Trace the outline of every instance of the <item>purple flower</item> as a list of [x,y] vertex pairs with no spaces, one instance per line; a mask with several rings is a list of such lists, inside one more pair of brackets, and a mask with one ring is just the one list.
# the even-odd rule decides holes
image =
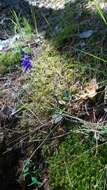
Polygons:
[[29,56],[26,54],[25,53],[22,49],[21,54],[21,62],[25,72],[26,72],[32,68],[32,66]]

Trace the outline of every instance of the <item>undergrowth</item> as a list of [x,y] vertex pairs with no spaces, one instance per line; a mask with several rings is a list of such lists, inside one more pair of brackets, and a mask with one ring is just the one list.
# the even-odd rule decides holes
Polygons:
[[[32,90],[28,92],[28,101],[26,110],[31,109],[29,114],[24,116],[28,128],[34,127],[39,124],[35,123],[34,117],[30,118],[30,113],[38,119],[39,123],[42,123],[42,117],[46,119],[50,120],[50,116],[52,116],[55,112],[66,111],[70,112],[69,107],[71,107],[72,102],[75,94],[79,93],[79,89],[83,88],[83,85],[87,83],[90,79],[95,78],[99,81],[105,80],[106,76],[106,57],[104,53],[104,49],[100,46],[103,43],[97,38],[102,36],[102,30],[96,37],[96,32],[88,39],[79,39],[79,33],[90,28],[90,24],[83,21],[91,15],[91,22],[94,16],[90,12],[86,11],[83,6],[84,10],[80,16],[78,14],[76,19],[73,22],[73,18],[78,12],[78,6],[73,13],[73,6],[65,9],[69,12],[64,13],[64,20],[61,20],[59,26],[64,29],[51,37],[53,38],[49,41],[47,40],[39,50],[39,53],[34,55],[32,62],[32,69],[28,74],[29,78],[30,90]],[[50,185],[53,189],[51,190],[66,190],[70,189],[75,190],[91,190],[95,189],[99,190],[103,189],[104,185],[104,169],[107,163],[106,160],[107,155],[106,150],[107,146],[106,143],[99,145],[98,149],[98,153],[96,155],[96,146],[92,139],[83,135],[78,134],[71,134],[64,140],[56,150],[53,155],[49,156],[47,160],[48,166],[49,177]],[[4,74],[5,72],[9,71],[10,67],[15,64],[20,63],[20,52],[19,50],[16,52],[9,52],[0,54],[0,74]],[[14,11],[14,15],[16,22],[16,31],[21,32],[21,27],[17,16]],[[31,29],[29,24],[24,18],[24,23],[26,26],[26,32],[31,33]],[[47,23],[51,33],[51,24],[50,26],[46,18],[44,18]],[[37,33],[38,33],[36,20],[35,23],[35,29]],[[82,7],[79,3],[79,5],[80,11]],[[99,46],[96,46],[99,41]],[[28,119],[31,122],[27,123]],[[48,133],[43,131],[43,134]],[[94,22],[93,27],[96,26]]]
[[[95,77],[99,81],[106,79],[106,57],[104,53],[105,49],[102,48],[102,41],[97,37],[101,37],[104,30],[104,28],[97,36],[96,32],[88,39],[84,39],[80,40],[79,35],[80,32],[90,29],[90,24],[83,21],[91,15],[90,22],[93,18],[90,12],[85,13],[85,10],[80,18],[80,22],[78,25],[76,20],[73,26],[73,20],[71,25],[66,22],[66,18],[70,20],[73,14],[68,13],[65,18],[64,24],[62,24],[63,30],[53,36],[52,43],[47,42],[41,51],[38,56],[33,59],[33,67],[31,75],[32,92],[32,100],[31,107],[35,113],[39,113],[44,115],[48,115],[54,113],[55,111],[66,110],[68,105],[72,98],[79,89],[74,87],[75,82],[79,80],[82,84],[86,82]],[[105,180],[104,175],[106,164],[107,164],[106,159],[106,150],[107,146],[106,143],[98,145],[98,152],[96,155],[96,146],[92,139],[83,135],[77,134],[79,135],[71,134],[63,141],[57,149],[52,156],[47,158],[50,185],[52,188],[52,190],[66,190],[70,189],[85,190],[91,190],[95,189],[100,190],[104,188],[104,182]],[[91,28],[96,28],[95,23],[91,22]],[[80,46],[83,42],[84,47]],[[97,43],[100,44],[97,48]]]
[[14,10],[12,12],[12,20],[11,18],[13,25],[14,31],[14,35],[16,35],[17,36],[10,37],[8,40],[8,47],[5,47],[3,52],[3,49],[0,53],[0,75],[3,75],[10,71],[11,71],[12,67],[14,70],[15,66],[21,65],[20,64],[20,60],[21,62],[20,56],[20,52],[22,47],[26,53],[31,53],[32,51],[30,47],[29,49],[27,44],[32,42],[33,35],[32,30],[32,28],[30,24],[26,18],[27,17],[23,17],[21,22],[20,19],[19,20],[18,16]]

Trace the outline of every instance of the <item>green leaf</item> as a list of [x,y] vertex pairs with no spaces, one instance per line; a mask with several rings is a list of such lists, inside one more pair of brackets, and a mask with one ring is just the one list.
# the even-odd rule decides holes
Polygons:
[[26,167],[23,172],[26,173],[30,170],[28,169],[30,168]]
[[36,185],[41,185],[41,182],[38,181],[37,178],[33,177],[31,177],[32,183],[27,186]]
[[107,128],[104,128],[103,131],[105,133],[107,133]]
[[22,175],[25,177],[28,175],[31,175],[29,174],[31,173],[27,172]]
[[32,165],[32,161],[30,160],[26,160],[25,159],[24,164],[26,167],[26,168],[31,166]]

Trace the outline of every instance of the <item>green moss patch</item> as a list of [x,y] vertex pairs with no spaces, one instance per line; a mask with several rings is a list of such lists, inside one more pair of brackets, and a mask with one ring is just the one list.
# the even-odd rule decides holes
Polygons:
[[15,51],[17,52],[11,51],[7,52],[4,52],[0,54],[0,74],[2,75],[9,71],[11,68],[20,62],[20,51]]
[[104,187],[104,179],[105,181],[104,174],[104,170],[105,166],[107,163],[106,156],[107,158],[107,145],[105,144],[100,145],[98,149],[98,153],[96,156],[96,146],[90,140],[86,138],[82,135],[78,135],[72,134],[67,137],[64,142],[60,145],[58,149],[54,154],[49,160],[48,162],[49,166],[48,168],[50,185],[51,186],[53,190],[66,190],[70,189],[75,190],[94,190],[92,189],[102,190]]
[[51,44],[47,43],[43,48],[39,55],[34,58],[33,61],[33,68],[31,74],[31,79],[30,81],[32,85],[32,105],[34,108],[34,112],[36,111],[48,113],[49,110],[56,108],[58,109],[60,107],[58,103],[58,102],[62,101],[65,96],[65,94],[68,92],[70,96],[73,92],[73,84],[78,73],[77,74],[76,72],[74,77],[73,69],[69,68],[67,68],[67,64],[73,64],[73,60],[68,58],[70,57],[66,54],[66,53],[62,55],[56,50],[55,49]]

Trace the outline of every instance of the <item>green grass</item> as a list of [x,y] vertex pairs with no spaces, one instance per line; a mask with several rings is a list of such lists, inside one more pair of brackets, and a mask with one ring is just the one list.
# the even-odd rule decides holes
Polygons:
[[102,19],[106,26],[107,26],[107,19],[105,14],[103,10],[102,10],[98,1],[94,0],[96,7],[98,13],[101,19]]
[[32,30],[31,24],[29,22],[26,17],[23,17],[21,21],[20,20],[18,16],[14,10],[12,12],[12,21],[14,25],[15,34],[16,33],[18,33],[22,34],[23,33],[22,30],[22,26],[25,30],[26,35],[27,33],[30,34],[31,34]]
[[[7,51],[0,53],[0,75],[3,75],[10,71],[13,67],[14,69],[17,64],[20,65],[21,60],[20,59],[20,50],[23,46],[25,47],[24,49],[26,53],[30,53],[30,55],[32,51],[30,47],[29,49],[27,46],[28,42],[30,43],[32,40],[32,28],[29,22],[26,18],[27,17],[23,17],[21,21],[20,20],[17,15],[15,11],[13,9],[12,14],[12,21],[14,25],[14,31],[15,33],[19,33],[20,36],[19,39],[14,42],[11,46],[9,51]],[[24,32],[23,30],[24,27]]]

